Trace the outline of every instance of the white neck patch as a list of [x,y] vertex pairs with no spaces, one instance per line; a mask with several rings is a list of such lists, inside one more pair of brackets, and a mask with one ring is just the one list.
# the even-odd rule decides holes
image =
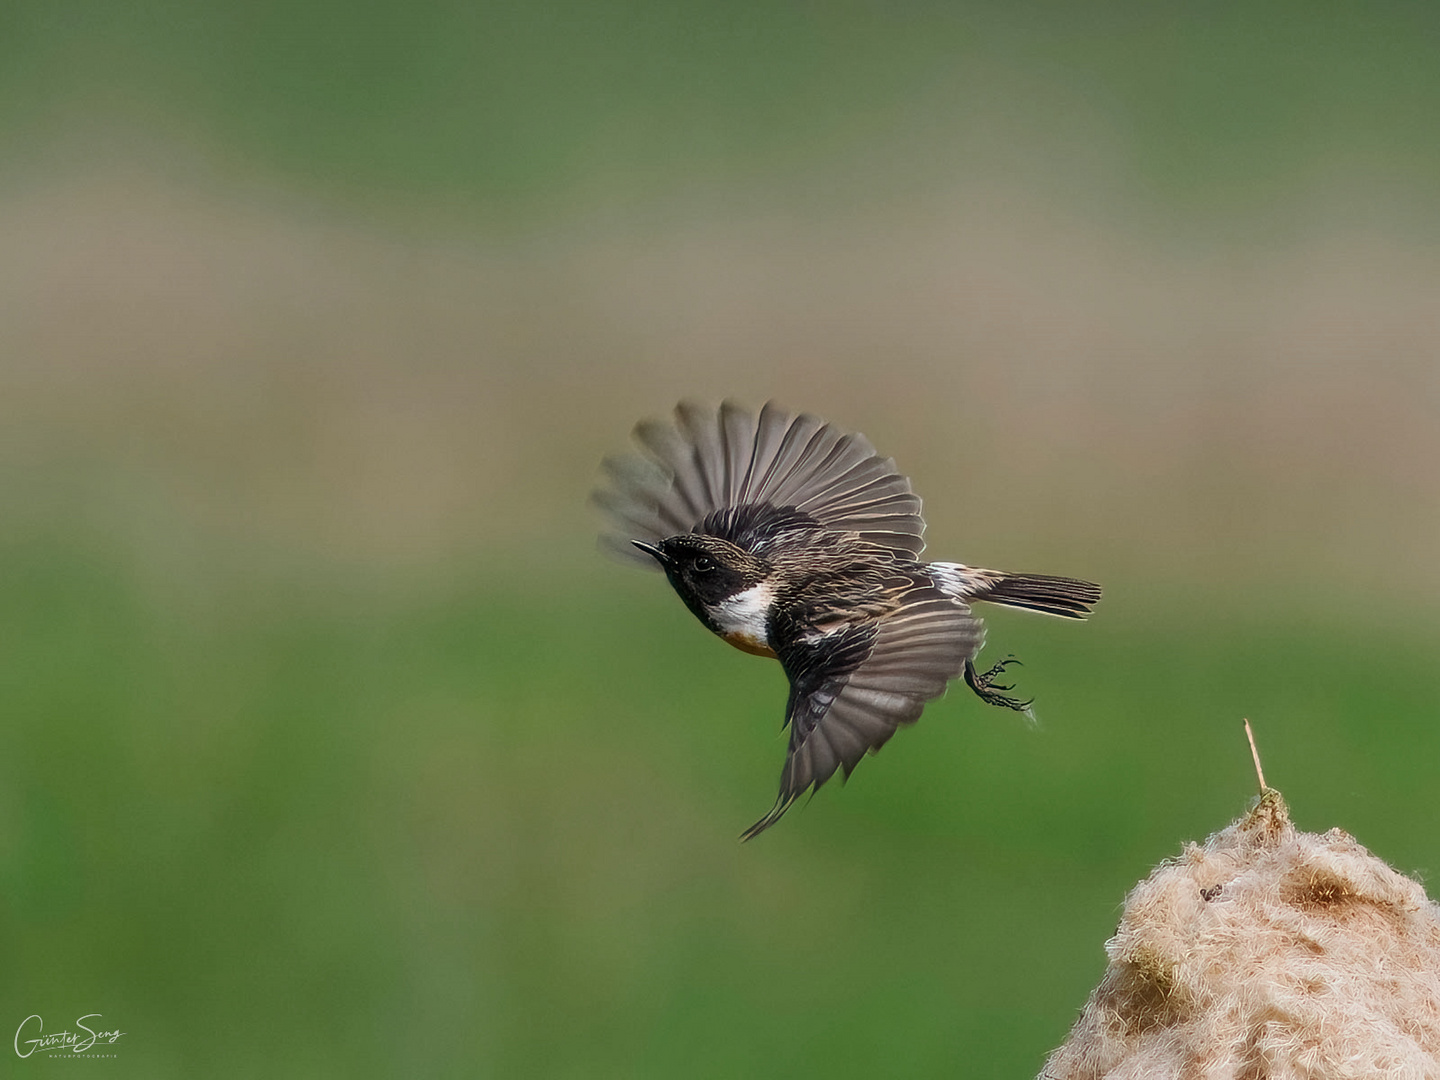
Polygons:
[[773,589],[770,584],[763,582],[730,597],[709,609],[709,614],[717,625],[721,634],[727,637],[737,636],[759,643],[767,642],[767,616],[773,597]]

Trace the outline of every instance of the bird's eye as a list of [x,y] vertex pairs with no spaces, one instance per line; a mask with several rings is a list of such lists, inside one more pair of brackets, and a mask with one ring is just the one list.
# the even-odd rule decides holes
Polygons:
[[700,556],[695,559],[693,566],[694,570],[698,572],[708,572],[714,569],[714,562],[708,557],[704,556]]

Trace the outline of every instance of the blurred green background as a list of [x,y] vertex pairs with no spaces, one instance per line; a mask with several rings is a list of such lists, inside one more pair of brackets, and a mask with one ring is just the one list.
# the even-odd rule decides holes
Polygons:
[[[0,10],[0,1011],[6,1037],[31,1013],[58,1031],[90,1012],[124,1031],[106,1076],[1029,1076],[1037,1072],[1099,977],[1123,895],[1153,864],[1234,818],[1254,792],[1243,715],[1302,828],[1342,827],[1409,874],[1440,870],[1440,561],[1440,14],[1421,3],[1215,5],[207,3],[9,0]],[[1107,599],[1088,626],[996,612],[987,655],[1019,654],[1039,729],[955,691],[857,771],[745,847],[735,836],[770,805],[783,753],[781,672],[710,639],[659,579],[601,559],[585,499],[601,456],[624,448],[629,427],[685,398],[783,401],[866,432],[925,495],[934,556],[1101,580]],[[11,1058],[5,1075],[59,1075],[74,1064]]]

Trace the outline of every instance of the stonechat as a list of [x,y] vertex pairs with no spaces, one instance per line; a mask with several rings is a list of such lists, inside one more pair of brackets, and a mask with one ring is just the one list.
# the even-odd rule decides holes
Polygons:
[[757,416],[728,401],[717,410],[682,402],[672,423],[643,421],[634,431],[642,453],[605,461],[608,484],[594,495],[613,523],[604,546],[662,569],[685,605],[706,627],[742,651],[779,659],[791,685],[784,719],[791,732],[777,799],[771,810],[741,835],[747,840],[773,825],[801,794],[822,785],[839,769],[846,779],[865,754],[877,752],[902,724],[912,723],[958,674],[984,702],[1028,713],[1030,702],[1007,695],[1013,686],[996,683],[1013,658],[980,672],[973,663],[984,641],[984,627],[970,605],[980,601],[1084,620],[1101,597],[1100,586],[1073,578],[980,569],[954,562],[922,562],[924,520],[909,481],[859,433],[846,433],[821,419],[766,404]]

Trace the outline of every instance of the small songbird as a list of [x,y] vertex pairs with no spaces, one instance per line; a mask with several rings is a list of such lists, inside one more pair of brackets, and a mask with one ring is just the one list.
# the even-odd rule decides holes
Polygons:
[[705,626],[742,651],[779,659],[791,686],[784,720],[791,730],[776,804],[741,836],[746,841],[774,824],[799,796],[842,770],[846,779],[864,755],[878,751],[901,724],[912,723],[958,674],[984,702],[1028,713],[1030,703],[1005,694],[1014,687],[994,681],[1014,660],[1003,660],[982,673],[973,665],[985,633],[970,604],[983,601],[1075,619],[1086,618],[1102,594],[1098,585],[1070,578],[999,572],[946,562],[923,562],[921,501],[891,460],[880,458],[864,436],[844,432],[817,418],[766,404],[757,417],[728,401],[717,410],[681,403],[674,423],[641,422],[634,434],[644,453],[605,461],[609,483],[594,499],[610,516],[615,532],[601,538],[605,547],[662,568],[682,601]]

